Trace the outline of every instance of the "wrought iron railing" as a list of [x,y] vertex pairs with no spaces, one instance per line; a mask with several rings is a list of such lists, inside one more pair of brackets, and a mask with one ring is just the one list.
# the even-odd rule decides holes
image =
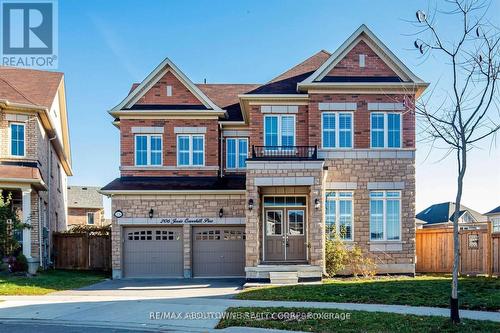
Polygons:
[[313,160],[318,159],[317,154],[317,146],[252,146],[252,159],[273,160],[298,160],[302,159]]

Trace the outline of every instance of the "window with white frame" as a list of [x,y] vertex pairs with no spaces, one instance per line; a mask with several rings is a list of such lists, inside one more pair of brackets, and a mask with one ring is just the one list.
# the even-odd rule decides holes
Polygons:
[[370,239],[375,241],[394,240],[401,240],[401,191],[372,191],[370,194]]
[[387,113],[371,112],[371,148],[401,148],[401,113]]
[[177,136],[177,166],[204,166],[204,135],[190,135],[185,134]]
[[493,217],[491,218],[492,228],[492,232],[495,233],[500,233],[500,217]]
[[352,121],[353,117],[352,113],[340,112],[324,112],[322,115],[322,142],[323,148],[353,148],[353,123]]
[[20,123],[10,123],[10,154],[13,156],[21,156],[19,157],[25,156],[25,125]]
[[138,166],[162,166],[162,135],[140,134],[135,135],[135,164]]
[[94,225],[94,213],[90,212],[88,212],[87,215],[87,224],[92,225]]
[[353,192],[346,192],[330,191],[326,193],[325,202],[325,225],[326,235],[331,238],[337,233],[343,240],[353,240]]
[[295,145],[295,115],[266,115],[264,118],[264,143],[266,147],[273,146],[282,146],[286,147]]
[[248,138],[226,138],[226,169],[241,169],[246,167],[246,160],[248,156]]

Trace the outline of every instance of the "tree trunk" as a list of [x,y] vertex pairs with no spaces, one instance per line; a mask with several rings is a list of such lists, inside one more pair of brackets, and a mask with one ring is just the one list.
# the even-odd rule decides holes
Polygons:
[[453,323],[460,323],[458,295],[458,280],[460,259],[460,255],[459,251],[460,247],[459,236],[459,227],[458,222],[460,210],[461,200],[463,189],[463,181],[466,169],[466,145],[464,144],[461,149],[457,150],[458,168],[457,189],[457,193],[455,203],[455,208],[453,218],[453,244],[454,254],[452,278],[452,291],[450,299],[450,318]]

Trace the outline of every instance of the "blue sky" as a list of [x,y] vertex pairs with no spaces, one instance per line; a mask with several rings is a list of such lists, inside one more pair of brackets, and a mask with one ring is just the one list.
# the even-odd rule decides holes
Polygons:
[[[413,20],[416,9],[428,9],[427,1],[365,1],[275,1],[179,1],[167,0],[131,1],[59,0],[59,70],[65,73],[74,174],[69,184],[104,185],[119,175],[119,132],[112,125],[107,111],[124,98],[133,82],[139,82],[168,55],[194,82],[202,82],[205,78],[210,83],[254,83],[265,82],[321,49],[332,52],[362,23],[367,24],[383,42],[419,76],[429,82],[445,82],[449,77],[435,57],[422,61],[412,47],[416,28],[408,21]],[[500,205],[500,146],[490,140],[473,153],[465,185],[464,204],[483,212]],[[417,211],[435,202],[452,201],[456,192],[453,158],[438,162],[443,152],[435,151],[427,158],[427,147],[419,144],[417,158]],[[494,0],[489,12],[496,25],[500,26],[500,3]],[[452,33],[451,17],[445,17],[437,23],[445,33]]]

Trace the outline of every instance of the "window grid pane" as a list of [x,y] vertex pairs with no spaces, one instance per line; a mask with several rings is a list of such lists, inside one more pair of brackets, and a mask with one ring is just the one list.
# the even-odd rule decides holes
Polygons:
[[384,146],[384,114],[378,113],[372,113],[371,116],[371,139],[372,147],[377,148],[383,148]]
[[245,168],[246,166],[246,160],[248,156],[248,143],[247,139],[239,139],[238,142],[238,168]]
[[162,137],[160,136],[151,136],[150,141],[151,152],[150,157],[151,165],[161,165],[162,159]]
[[178,161],[179,165],[184,166],[190,165],[189,164],[189,136],[179,136],[178,139]]
[[236,167],[236,139],[227,139],[227,145],[226,162],[226,166],[231,169]]
[[296,119],[292,116],[282,116],[281,119],[281,145],[286,147],[289,146],[294,146],[295,126],[294,120]]
[[375,240],[381,240],[384,238],[383,231],[383,200],[378,200],[372,199],[370,203],[370,239]]
[[202,136],[194,136],[192,137],[193,145],[193,151],[192,164],[197,166],[205,164],[204,163],[204,137]]
[[336,123],[335,118],[335,114],[329,113],[323,113],[322,118],[323,116],[323,147],[328,148],[335,148],[336,145],[335,134]]
[[339,146],[342,148],[348,148],[352,147],[352,115],[349,113],[340,113],[339,116]]
[[276,116],[266,116],[265,119],[265,146],[278,146],[278,117]]
[[134,138],[136,138],[135,142],[136,154],[136,165],[147,165],[147,136],[143,135],[138,135]]
[[11,155],[16,156],[24,156],[24,129],[25,131],[24,125],[20,124],[11,124]]
[[401,146],[400,133],[401,135],[400,128],[400,119],[401,115],[399,114],[391,114],[391,113],[387,115],[388,117],[388,147],[393,148],[400,148]]
[[386,226],[387,240],[400,240],[400,200],[388,199],[386,203]]
[[340,200],[339,203],[340,216],[339,217],[340,221],[339,222],[339,233],[342,239],[351,240],[352,238],[352,200]]

